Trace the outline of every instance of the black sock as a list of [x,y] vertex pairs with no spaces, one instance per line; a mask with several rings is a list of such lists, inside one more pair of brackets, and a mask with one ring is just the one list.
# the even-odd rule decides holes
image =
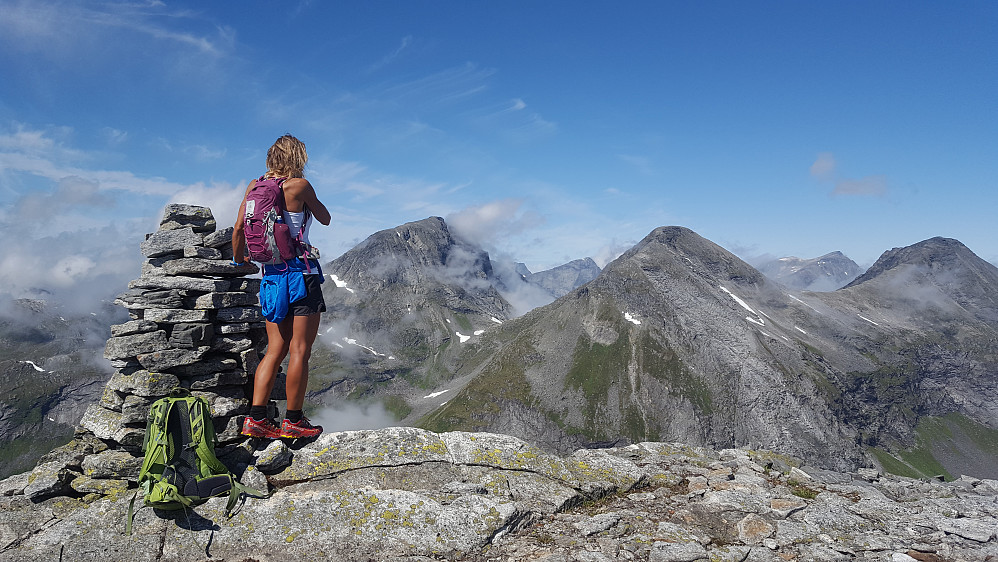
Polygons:
[[300,422],[303,417],[303,410],[292,410],[288,409],[286,413],[285,419],[286,419],[291,423],[296,423]]
[[250,409],[250,416],[256,421],[262,421],[267,418],[267,405],[259,406],[253,405]]

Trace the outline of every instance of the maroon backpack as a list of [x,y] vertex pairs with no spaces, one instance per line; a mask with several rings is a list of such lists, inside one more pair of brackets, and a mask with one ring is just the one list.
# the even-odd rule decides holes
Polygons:
[[246,195],[244,220],[244,232],[248,254],[253,261],[263,264],[278,264],[294,258],[302,254],[302,232],[294,239],[290,234],[289,226],[283,220],[284,203],[283,184],[286,178],[270,178],[260,177]]

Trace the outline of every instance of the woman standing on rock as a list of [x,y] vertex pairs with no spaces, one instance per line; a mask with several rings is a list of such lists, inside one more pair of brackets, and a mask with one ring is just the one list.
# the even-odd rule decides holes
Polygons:
[[[309,252],[305,255],[277,265],[264,265],[260,294],[268,340],[267,352],[256,368],[250,414],[244,419],[241,434],[252,437],[275,438],[293,438],[314,437],[322,432],[321,426],[313,426],[302,412],[308,377],[308,363],[320,320],[320,313],[326,310],[320,286],[323,276],[317,260],[308,258],[313,254]],[[278,139],[267,152],[267,172],[260,180],[273,178],[281,181],[284,200],[283,220],[288,225],[292,238],[302,234],[301,240],[309,250],[308,234],[313,218],[328,226],[331,218],[329,211],[318,199],[310,182],[304,178],[304,168],[308,158],[304,144],[289,134]],[[280,427],[267,416],[267,407],[279,366],[289,354],[286,386],[287,414]],[[247,197],[258,181],[251,181],[240,207],[233,233],[233,262],[238,263],[248,262],[244,225]]]

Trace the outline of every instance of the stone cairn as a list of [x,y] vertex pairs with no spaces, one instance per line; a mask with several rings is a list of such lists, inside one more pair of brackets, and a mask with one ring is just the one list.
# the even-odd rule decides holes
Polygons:
[[[113,326],[104,353],[115,369],[100,401],[87,408],[73,442],[41,458],[26,493],[31,496],[106,494],[133,486],[140,465],[146,422],[151,404],[177,386],[185,387],[208,400],[220,445],[235,444],[246,439],[239,435],[241,419],[250,409],[253,375],[266,342],[264,323],[258,305],[259,278],[246,278],[260,270],[254,264],[232,265],[232,226],[218,231],[211,210],[203,206],[168,205],[158,231],[148,235],[140,247],[145,259],[140,277],[130,282],[127,290],[114,301],[129,310],[131,321]],[[283,378],[276,383],[273,399],[284,399]]]

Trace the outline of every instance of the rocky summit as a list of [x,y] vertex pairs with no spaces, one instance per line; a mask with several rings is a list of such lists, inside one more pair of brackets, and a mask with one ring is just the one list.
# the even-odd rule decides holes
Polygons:
[[[221,459],[240,473],[245,484],[270,491],[269,498],[247,497],[227,519],[221,497],[186,512],[161,512],[148,508],[137,509],[132,535],[124,535],[124,519],[134,492],[129,488],[99,497],[28,499],[31,477],[26,473],[0,482],[0,560],[150,561],[409,560],[551,561],[831,561],[835,560],[920,561],[979,561],[998,557],[998,481],[966,478],[946,483],[887,476],[871,468],[844,474],[800,465],[796,459],[763,451],[732,449],[718,451],[672,443],[643,443],[605,450],[579,450],[568,456],[555,456],[510,436],[482,433],[434,433],[413,428],[390,428],[382,430],[332,433],[299,448],[282,442],[233,444],[218,451]],[[83,464],[96,475],[107,468],[87,463]],[[52,455],[74,455],[65,449]]]
[[258,304],[259,278],[244,278],[259,271],[256,265],[232,265],[231,227],[218,231],[210,208],[186,205],[167,205],[159,229],[140,244],[145,259],[140,277],[129,283],[129,289],[115,298],[115,303],[127,309],[132,320],[113,326],[103,354],[115,370],[99,401],[89,406],[80,423],[82,429],[113,448],[140,453],[150,405],[176,386],[184,386],[210,402],[217,431],[223,444],[238,439],[240,416],[249,412],[246,384],[259,361],[258,350],[266,338]]

